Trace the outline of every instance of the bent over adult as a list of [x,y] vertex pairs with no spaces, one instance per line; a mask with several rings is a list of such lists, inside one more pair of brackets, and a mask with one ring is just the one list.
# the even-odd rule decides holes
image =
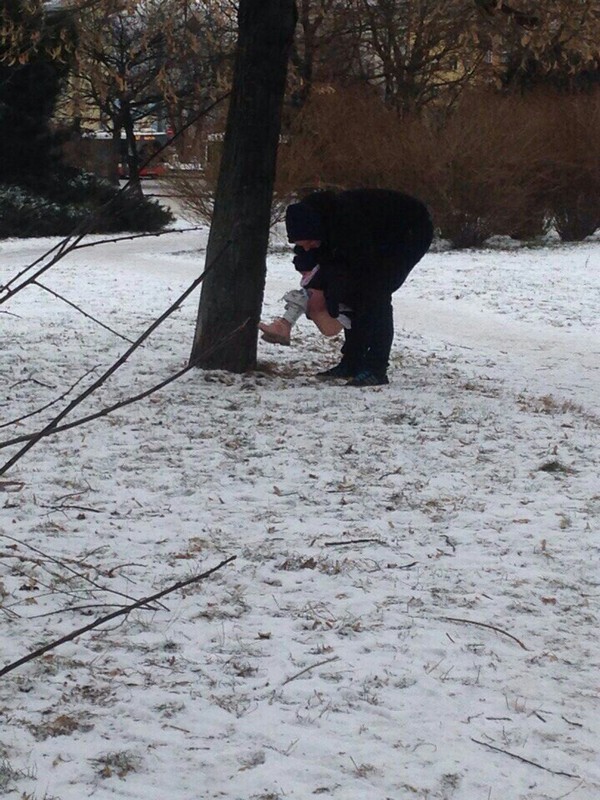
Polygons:
[[289,241],[295,243],[295,254],[310,251],[318,267],[305,288],[323,291],[327,311],[332,318],[339,318],[341,308],[351,321],[350,327],[345,326],[341,362],[317,376],[322,379],[349,379],[348,386],[374,386],[388,383],[387,370],[394,332],[391,294],[402,286],[412,269],[429,249],[433,235],[433,228],[428,209],[418,199],[396,191],[380,189],[359,189],[338,192],[318,191],[289,206],[286,211],[286,225]]

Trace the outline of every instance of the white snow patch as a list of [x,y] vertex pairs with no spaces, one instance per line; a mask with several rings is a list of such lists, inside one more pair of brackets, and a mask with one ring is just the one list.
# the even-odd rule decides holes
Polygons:
[[[431,253],[394,298],[397,328],[388,387],[360,390],[318,383],[313,374],[337,360],[340,341],[323,340],[305,319],[297,328],[291,349],[260,344],[260,369],[249,376],[193,371],[145,401],[39,443],[0,479],[0,616],[2,652],[0,667],[132,601],[236,556],[236,560],[203,582],[92,631],[5,676],[0,683],[0,794],[14,797],[269,800],[292,798],[460,800],[596,800],[600,795],[600,650],[598,635],[600,487],[598,482],[600,241],[571,246]],[[50,403],[89,370],[95,370],[66,398],[41,413],[2,428],[3,440],[38,429],[129,346],[38,288],[28,288],[2,307],[1,419],[6,423]],[[49,271],[42,281],[132,340],[202,271],[207,233],[182,233],[79,250]],[[198,303],[195,295],[73,416],[79,416],[149,387],[187,363]],[[287,254],[276,248],[269,257],[264,317],[278,313],[281,295],[297,282]],[[0,282],[5,282],[57,240],[0,242]],[[19,449],[16,445],[2,450],[3,462]]]

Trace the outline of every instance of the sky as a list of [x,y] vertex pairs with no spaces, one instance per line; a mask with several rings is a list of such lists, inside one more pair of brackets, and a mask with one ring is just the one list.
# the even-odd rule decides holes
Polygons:
[[[0,678],[0,796],[19,798],[185,800],[297,800],[320,796],[337,800],[596,800],[600,795],[599,573],[600,238],[581,243],[565,245],[551,237],[537,248],[499,239],[476,251],[452,251],[438,244],[394,297],[395,335],[387,386],[361,389],[316,381],[315,373],[337,362],[341,340],[324,340],[306,318],[295,327],[290,348],[259,342],[259,369],[244,375],[193,370],[151,397],[67,432],[42,439],[0,477],[0,668],[128,604],[213,569],[212,575],[79,636]],[[207,230],[187,232],[181,219],[176,233],[77,250],[47,272],[43,283],[110,327],[113,333],[36,286],[25,289],[0,308],[1,341],[0,441],[39,430],[121,355],[141,333],[203,270]],[[196,293],[98,390],[66,418],[77,418],[148,388],[185,366],[190,352],[198,300]],[[268,255],[264,315],[269,320],[281,310],[281,296],[298,282],[284,238],[275,232]],[[0,282],[4,283],[58,240],[0,241]],[[21,446],[9,444],[0,453],[3,465]]]

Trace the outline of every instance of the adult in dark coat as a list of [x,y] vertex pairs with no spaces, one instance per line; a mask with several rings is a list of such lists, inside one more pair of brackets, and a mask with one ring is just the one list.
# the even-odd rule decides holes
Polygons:
[[413,268],[429,249],[433,235],[433,227],[427,208],[418,199],[396,191],[380,189],[359,189],[339,192],[322,191],[309,194],[298,203],[290,205],[286,212],[286,224],[289,240],[295,243],[296,269],[305,269],[304,253],[308,252],[320,267],[306,288],[323,290],[328,313],[335,318],[339,316],[341,306],[351,309],[351,327],[346,330],[341,362],[318,376],[323,379],[349,378],[349,385],[366,386],[388,383],[387,369],[394,332],[391,294],[402,285]]

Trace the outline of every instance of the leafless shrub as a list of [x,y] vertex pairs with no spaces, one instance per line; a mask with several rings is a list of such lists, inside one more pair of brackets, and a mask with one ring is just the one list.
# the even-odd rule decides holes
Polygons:
[[[316,188],[346,188],[364,186],[389,186],[389,153],[399,133],[399,120],[396,113],[385,108],[380,98],[371,90],[363,88],[317,90],[294,120],[287,134],[283,136],[279,149],[272,215],[273,223],[281,218],[285,207],[293,197]],[[203,165],[202,171],[176,171],[167,179],[172,193],[179,198],[183,208],[191,217],[210,222],[218,174],[220,142],[209,142],[197,142],[197,151],[193,155],[194,159]]]
[[[188,165],[188,169],[174,169],[163,180],[170,194],[177,199],[184,217],[210,224],[212,217],[219,170],[222,142],[220,138],[212,140],[205,137],[196,139],[188,148],[188,156],[191,160]],[[276,188],[271,215],[271,225],[280,219],[289,200],[287,196],[280,201],[279,194]]]
[[417,125],[411,140],[414,162],[429,167],[423,174],[424,183],[423,192],[432,208],[435,222],[443,238],[447,239],[457,248],[481,245],[494,234],[529,236],[544,232],[544,216],[538,202],[539,188],[533,164],[541,144],[527,110],[527,104],[519,98],[501,96],[494,92],[483,91],[465,94],[452,112],[441,125]]
[[[492,235],[506,235],[528,240],[544,234],[552,222],[563,240],[583,239],[600,225],[600,152],[596,144],[600,136],[600,91],[586,97],[545,93],[512,95],[485,88],[463,93],[451,111],[439,109],[402,117],[387,107],[377,92],[365,86],[330,87],[314,92],[292,122],[279,148],[272,221],[280,219],[286,204],[306,191],[321,188],[387,187],[414,194],[429,204],[438,233],[457,247],[479,246]],[[210,220],[218,170],[218,142],[197,155],[204,163],[203,172],[182,172],[169,179],[185,210],[204,220]]]
[[592,93],[571,95],[555,93],[544,93],[531,102],[540,137],[545,143],[546,151],[538,167],[538,173],[543,181],[543,193],[549,214],[562,241],[579,241],[592,234],[600,225],[600,149],[597,144],[600,139],[600,89]]
[[282,197],[313,188],[342,188],[390,186],[390,171],[395,165],[389,161],[390,151],[395,153],[401,130],[400,119],[394,111],[388,110],[375,92],[365,87],[329,88],[320,92],[314,91],[310,100],[295,119],[290,131],[288,142],[280,148],[277,173],[277,193]]
[[213,157],[211,161],[207,160],[206,138],[198,138],[192,146],[188,146],[188,156],[191,160],[180,169],[176,168],[167,175],[163,180],[169,194],[177,199],[182,215],[190,220],[211,223],[219,161]]
[[372,91],[355,87],[315,94],[299,115],[291,132],[289,145],[281,149],[278,167],[278,189],[281,196],[290,195],[295,189],[323,187],[348,188],[361,186],[394,188],[416,194],[429,205],[440,233],[457,247],[479,246],[492,234],[533,235],[544,232],[545,218],[538,202],[539,188],[533,167],[540,142],[530,121],[525,102],[517,98],[503,97],[493,91],[473,92],[464,96],[447,117],[435,113],[403,118],[385,107],[380,97]]

